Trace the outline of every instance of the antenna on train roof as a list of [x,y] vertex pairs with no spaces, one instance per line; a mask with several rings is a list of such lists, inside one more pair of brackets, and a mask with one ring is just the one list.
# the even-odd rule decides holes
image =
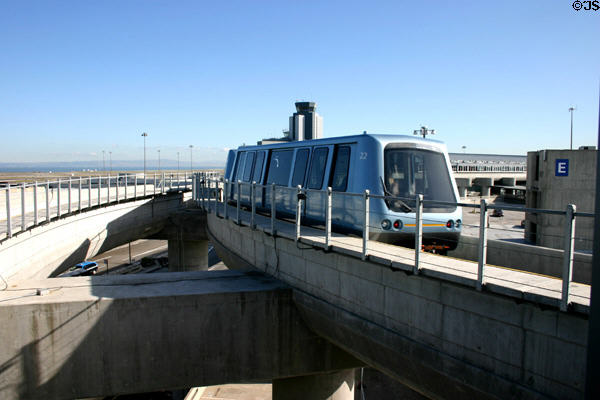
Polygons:
[[435,134],[435,130],[433,129],[429,129],[425,126],[423,126],[418,130],[414,130],[413,134],[416,135],[422,135],[424,139],[425,137],[426,139],[426,135],[431,134]]

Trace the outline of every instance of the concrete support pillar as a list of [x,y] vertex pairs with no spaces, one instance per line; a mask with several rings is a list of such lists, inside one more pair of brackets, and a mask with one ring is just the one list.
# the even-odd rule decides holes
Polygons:
[[493,179],[489,178],[477,178],[474,183],[480,187],[480,195],[484,197],[486,197],[490,196],[491,192],[491,186],[493,186]]
[[174,240],[170,239],[168,243],[169,272],[197,271],[204,271],[208,270],[208,241],[204,240]]
[[355,369],[348,369],[337,372],[311,375],[282,379],[275,379],[272,386],[273,400],[302,400],[306,399],[325,400],[354,400],[354,385]]
[[506,186],[515,186],[516,182],[516,178],[505,177],[501,179],[502,184]]
[[455,181],[459,192],[459,196],[462,198],[466,197],[467,193],[467,189],[472,186],[472,180],[469,178],[455,178]]

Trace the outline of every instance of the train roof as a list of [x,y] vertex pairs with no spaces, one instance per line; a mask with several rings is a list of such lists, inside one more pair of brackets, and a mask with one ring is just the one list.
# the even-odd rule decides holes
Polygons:
[[445,144],[441,141],[405,135],[375,134],[371,134],[365,133],[365,134],[342,136],[326,138],[297,141],[281,142],[262,145],[241,146],[236,150],[248,150],[267,149],[287,147],[293,146],[294,147],[302,146],[336,144],[342,143],[355,142],[366,140],[374,140],[380,142],[382,146],[386,146],[387,144],[400,142],[410,144],[420,145],[424,147],[435,148],[441,150],[446,150]]

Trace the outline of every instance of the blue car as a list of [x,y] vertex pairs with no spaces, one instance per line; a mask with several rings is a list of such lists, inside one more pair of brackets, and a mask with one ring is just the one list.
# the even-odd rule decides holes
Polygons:
[[93,275],[98,272],[98,263],[91,261],[84,261],[72,267],[66,272],[60,275],[61,277],[84,276]]

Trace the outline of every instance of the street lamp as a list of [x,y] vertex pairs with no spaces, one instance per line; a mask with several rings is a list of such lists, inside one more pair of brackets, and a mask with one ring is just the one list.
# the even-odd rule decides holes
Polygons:
[[146,137],[149,135],[145,132],[143,132],[141,136],[145,139],[143,139],[144,141],[144,178],[146,175]]
[[569,107],[568,111],[569,111],[571,115],[570,136],[570,148],[572,151],[573,147],[573,112],[577,109],[574,107]]
[[160,163],[160,149],[157,150],[158,154],[158,170],[160,171],[161,168]]
[[105,150],[102,150],[103,162],[103,171],[106,171],[105,162]]
[[414,130],[414,135],[422,135],[424,139],[425,137],[426,139],[426,135],[431,134],[435,134],[435,130],[431,129],[426,128],[428,127],[423,126],[418,130]]
[[466,146],[464,145],[462,146],[463,154],[467,153],[466,152]]
[[193,174],[193,166],[192,159],[193,161],[192,154],[193,145],[189,145],[190,151],[190,173]]

